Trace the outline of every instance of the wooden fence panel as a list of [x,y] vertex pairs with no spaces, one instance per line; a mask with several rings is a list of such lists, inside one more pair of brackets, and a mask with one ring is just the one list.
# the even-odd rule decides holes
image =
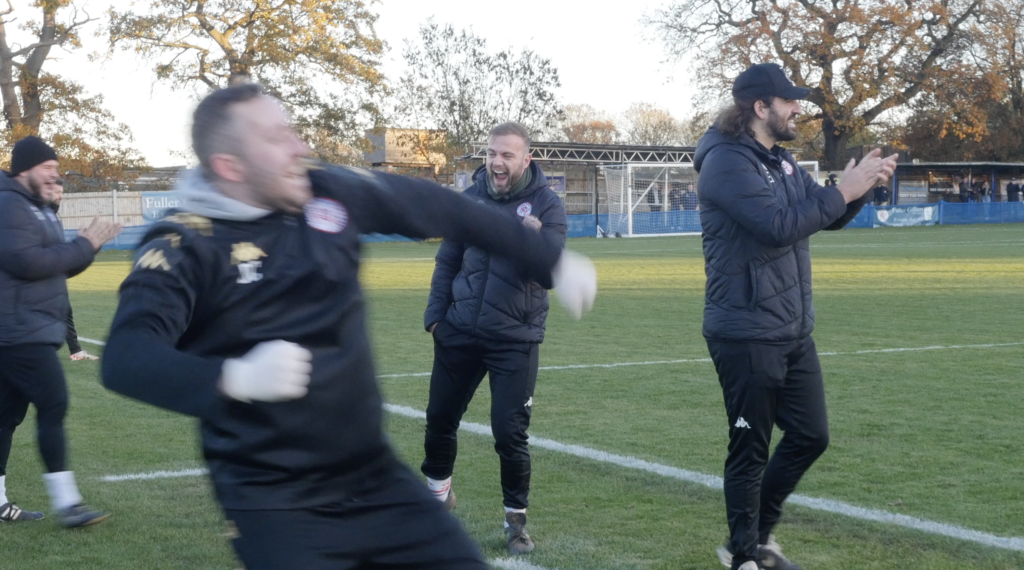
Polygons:
[[[98,216],[102,219],[112,220],[114,216],[114,197],[112,192],[86,192],[65,194],[62,200],[59,213],[65,229],[79,229],[88,226],[94,217]],[[141,192],[116,192],[117,206],[117,220],[127,226],[143,225]]]

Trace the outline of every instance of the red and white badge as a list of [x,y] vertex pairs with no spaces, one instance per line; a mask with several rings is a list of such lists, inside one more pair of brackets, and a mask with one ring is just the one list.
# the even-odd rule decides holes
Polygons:
[[304,208],[306,221],[309,226],[317,230],[328,233],[340,233],[348,224],[348,214],[346,209],[340,202],[326,198],[318,197],[307,203]]
[[521,203],[517,209],[517,214],[521,217],[525,217],[531,214],[532,210],[532,206],[530,202]]
[[794,170],[792,166],[788,161],[789,160],[782,160],[782,168],[786,174],[792,176],[794,172]]

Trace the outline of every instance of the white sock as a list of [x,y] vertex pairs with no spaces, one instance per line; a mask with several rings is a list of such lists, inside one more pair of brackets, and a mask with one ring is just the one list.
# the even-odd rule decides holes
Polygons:
[[6,495],[6,488],[5,484],[6,476],[0,476],[0,506],[9,502],[9,501]]
[[441,480],[430,479],[428,476],[427,483],[428,488],[435,498],[443,502],[448,498],[452,479],[451,477]]
[[[521,513],[525,514],[526,513],[526,509],[517,509],[506,507],[505,508],[505,514],[513,512]],[[504,523],[504,527],[507,528],[509,527],[507,520]]]
[[73,471],[65,471],[63,472],[47,473],[43,475],[44,480],[51,500],[54,511],[60,512],[83,501],[76,484]]

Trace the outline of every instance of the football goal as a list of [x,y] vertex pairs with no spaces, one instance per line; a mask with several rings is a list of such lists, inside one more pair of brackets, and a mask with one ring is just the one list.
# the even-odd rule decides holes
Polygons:
[[[606,227],[601,227],[601,235],[608,237],[627,237],[699,234],[701,230],[697,194],[697,173],[691,163],[640,163],[602,166],[607,214]],[[818,173],[818,162],[809,161],[797,163],[817,179]]]

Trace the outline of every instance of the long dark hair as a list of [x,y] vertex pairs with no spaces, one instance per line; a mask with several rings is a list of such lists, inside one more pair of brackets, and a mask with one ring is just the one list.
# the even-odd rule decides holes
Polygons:
[[[738,139],[745,133],[755,136],[750,128],[750,124],[756,116],[754,108],[758,99],[740,99],[734,97],[734,102],[720,111],[714,123],[715,127],[722,133],[731,138]],[[771,105],[773,97],[761,100],[767,107]]]

